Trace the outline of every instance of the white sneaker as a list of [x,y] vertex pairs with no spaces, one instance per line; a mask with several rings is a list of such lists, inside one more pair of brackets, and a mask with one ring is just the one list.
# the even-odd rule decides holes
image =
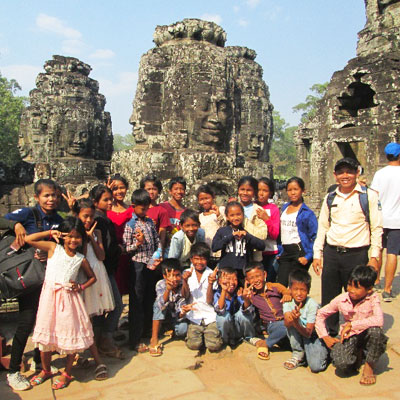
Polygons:
[[[39,373],[41,372],[43,368],[41,363],[36,363],[33,359],[30,365],[30,371]],[[58,372],[58,368],[52,365],[50,365],[50,369],[52,374],[57,374]]]
[[21,391],[26,390],[31,388],[31,384],[29,382],[27,378],[18,371],[19,372],[11,373],[7,374],[7,380],[9,385],[13,390],[17,391]]

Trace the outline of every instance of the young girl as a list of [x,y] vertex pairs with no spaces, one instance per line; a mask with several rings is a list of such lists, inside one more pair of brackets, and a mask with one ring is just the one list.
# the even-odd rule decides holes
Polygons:
[[212,242],[212,251],[222,250],[221,259],[219,265],[219,270],[228,267],[238,270],[238,274],[239,278],[243,278],[243,269],[249,262],[254,249],[263,250],[265,245],[264,241],[254,236],[247,231],[244,226],[245,217],[243,207],[239,202],[234,201],[227,204],[225,211],[228,226],[219,228]]
[[[209,246],[211,248],[212,241],[218,229],[226,224],[224,216],[225,211],[225,207],[219,207],[214,204],[215,194],[211,187],[207,184],[199,187],[197,191],[197,197],[200,208],[203,211],[199,214],[200,226],[205,232],[205,241]],[[216,267],[221,255],[221,251],[212,253],[208,266],[213,269]]]
[[172,236],[171,243],[168,255],[168,258],[176,258],[180,260],[182,267],[190,267],[190,250],[193,244],[205,241],[205,234],[204,230],[200,228],[200,222],[198,213],[191,209],[187,209],[181,214],[180,221],[181,230],[177,232]]
[[94,217],[97,223],[96,228],[100,231],[105,253],[104,263],[111,286],[115,304],[114,310],[108,313],[106,317],[102,316],[97,316],[93,318],[93,325],[96,330],[101,327],[101,334],[99,338],[99,351],[105,355],[121,359],[126,357],[119,348],[113,343],[112,336],[118,326],[119,319],[123,309],[122,300],[115,279],[115,272],[118,266],[118,260],[121,253],[121,249],[118,243],[114,225],[108,217],[106,213],[111,210],[112,204],[112,191],[106,186],[101,184],[96,186],[90,191],[90,195],[96,208]]
[[[30,235],[25,238],[26,243],[38,249],[48,253],[48,259],[45,278],[40,298],[36,322],[32,340],[41,352],[43,370],[31,379],[31,386],[39,385],[52,376],[50,365],[52,352],[56,351],[62,354],[67,354],[65,371],[53,382],[52,389],[56,390],[66,387],[72,379],[71,374],[72,366],[76,353],[85,350],[93,344],[93,330],[81,294],[87,288],[96,282],[96,278],[87,260],[78,250],[82,245],[83,239],[86,235],[84,227],[81,221],[74,217],[68,217],[60,225],[57,231],[49,231],[41,232]],[[83,269],[88,278],[84,284],[75,283],[80,268]],[[49,236],[55,238],[60,244],[43,240]]]
[[274,267],[276,256],[278,252],[277,239],[279,235],[280,225],[280,214],[279,209],[271,200],[274,194],[274,185],[273,181],[265,177],[261,177],[258,181],[258,204],[263,208],[256,210],[258,217],[264,221],[268,228],[268,234],[267,239],[265,242],[265,248],[263,252],[263,263],[265,270],[267,273],[267,281],[275,283],[277,274]]
[[283,250],[280,255],[279,260],[278,277],[277,281],[283,285],[288,287],[288,278],[291,271],[299,267],[303,268],[307,270],[311,264],[313,255],[313,245],[316,237],[318,224],[317,219],[314,213],[304,202],[302,197],[305,187],[304,181],[298,177],[293,177],[287,181],[286,190],[290,201],[282,206],[281,223],[281,232],[280,237]]
[[[107,211],[107,216],[114,224],[118,243],[122,246],[122,238],[124,231],[125,225],[132,217],[133,208],[124,202],[128,187],[128,183],[126,179],[118,174],[115,175],[108,179],[107,186],[112,190],[113,200],[111,209]],[[118,265],[115,274],[115,278],[121,295],[127,294],[129,291],[129,271],[128,267],[129,263],[129,257],[125,254],[120,254],[118,261]]]
[[[264,221],[257,215],[262,211],[262,207],[261,207],[253,201],[257,198],[258,190],[258,182],[253,176],[243,176],[238,183],[238,194],[240,202],[243,207],[245,219],[244,222],[244,229],[259,239],[266,240],[268,233],[268,228]],[[262,261],[262,253],[259,251],[253,251],[251,259],[254,261]]]

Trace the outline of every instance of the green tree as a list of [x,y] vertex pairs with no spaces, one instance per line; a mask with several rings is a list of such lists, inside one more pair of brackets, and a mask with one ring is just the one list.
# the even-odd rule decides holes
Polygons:
[[295,175],[296,171],[296,152],[294,140],[294,133],[297,128],[296,126],[291,126],[280,116],[279,112],[275,111],[273,112],[274,134],[270,154],[270,162],[272,163],[274,171],[274,177],[277,179],[285,180]]
[[8,80],[0,74],[0,160],[10,167],[21,160],[17,147],[19,127],[21,115],[26,103],[26,98],[22,97],[16,96],[17,91],[21,90],[21,88],[15,79]]
[[132,149],[135,145],[133,136],[130,134],[126,135],[114,134],[113,139],[113,143],[114,151],[118,151]]
[[301,122],[304,123],[312,119],[316,114],[318,101],[322,99],[326,92],[329,82],[326,82],[322,84],[314,84],[310,89],[313,94],[309,94],[306,98],[304,103],[300,103],[292,108],[294,112],[301,112]]

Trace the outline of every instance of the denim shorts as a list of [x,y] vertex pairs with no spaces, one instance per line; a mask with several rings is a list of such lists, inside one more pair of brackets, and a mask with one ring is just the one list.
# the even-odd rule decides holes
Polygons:
[[382,242],[382,246],[387,249],[387,254],[391,254],[398,255],[400,254],[400,229],[395,229],[385,228],[383,229]]

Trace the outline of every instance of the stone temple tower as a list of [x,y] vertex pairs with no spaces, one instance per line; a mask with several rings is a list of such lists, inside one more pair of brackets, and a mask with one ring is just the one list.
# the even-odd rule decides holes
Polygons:
[[367,22],[365,27],[358,35],[357,57],[351,59],[343,70],[334,73],[328,86],[326,95],[319,103],[316,117],[300,127],[296,133],[297,161],[298,174],[304,178],[308,189],[308,201],[314,209],[318,209],[329,185],[334,183],[333,170],[336,161],[345,156],[357,159],[364,168],[367,182],[370,183],[376,170],[382,167],[386,162],[383,148],[388,142],[400,140],[400,0],[365,0]]
[[142,176],[154,172],[164,183],[174,176],[181,175],[186,178],[192,195],[200,184],[207,182],[212,184],[220,195],[231,195],[239,176],[251,174],[258,176],[271,174],[268,159],[272,136],[272,106],[269,100],[268,88],[262,78],[262,68],[254,61],[256,54],[254,50],[239,46],[225,47],[226,33],[217,24],[196,19],[187,19],[168,26],[157,26],[154,35],[155,47],[142,56],[139,71],[139,78],[130,121],[136,145],[132,150],[117,153],[113,156],[112,169],[126,175],[135,185]]

